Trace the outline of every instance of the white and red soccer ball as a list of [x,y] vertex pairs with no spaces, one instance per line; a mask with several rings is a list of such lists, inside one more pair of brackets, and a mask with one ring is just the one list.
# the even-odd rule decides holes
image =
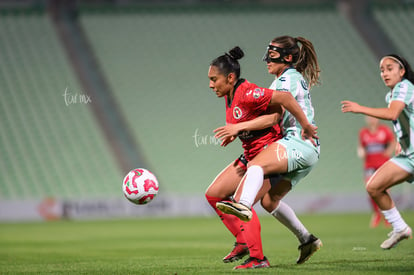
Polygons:
[[152,201],[157,194],[159,189],[159,185],[155,175],[146,169],[140,168],[132,170],[124,177],[122,188],[124,194],[127,199],[133,203],[138,204],[146,204]]

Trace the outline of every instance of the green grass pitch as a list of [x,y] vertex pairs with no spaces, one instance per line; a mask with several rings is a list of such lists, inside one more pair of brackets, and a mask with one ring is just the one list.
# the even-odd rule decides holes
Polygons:
[[[270,216],[261,216],[263,245],[264,251],[271,264],[271,268],[264,269],[231,271],[240,262],[224,264],[221,259],[232,249],[234,239],[221,223],[217,217],[179,218],[142,218],[123,220],[77,221],[64,221],[37,223],[0,223],[0,274],[224,274],[237,273],[274,274],[387,274],[414,273],[414,240],[405,240],[394,249],[383,251],[379,246],[386,236],[390,229],[381,226],[372,230],[368,226],[370,214],[325,214],[323,215],[300,215],[301,219],[313,233],[322,239],[324,246],[309,261],[302,265],[294,264],[298,255],[296,238],[285,228]],[[414,212],[403,212],[403,218],[414,227]]]

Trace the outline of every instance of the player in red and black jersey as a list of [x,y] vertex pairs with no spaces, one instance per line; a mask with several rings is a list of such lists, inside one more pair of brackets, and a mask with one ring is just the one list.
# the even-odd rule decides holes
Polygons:
[[[260,88],[244,79],[239,79],[234,87],[235,91],[231,100],[228,95],[225,95],[226,103],[226,124],[234,124],[251,120],[269,112],[268,107],[270,101],[274,90]],[[248,131],[241,131],[238,136],[242,142],[242,146],[244,149],[244,155],[249,162],[264,146],[282,137],[280,128],[277,124],[276,126],[270,126],[262,130]],[[279,105],[277,110],[275,107],[273,111],[281,113],[282,111]]]
[[[216,178],[206,191],[206,197],[209,203],[215,210],[225,225],[236,238],[236,244],[234,250],[222,260],[226,262],[231,262],[239,259],[250,252],[250,258],[254,259],[255,267],[268,267],[269,263],[263,254],[260,236],[260,223],[253,209],[253,219],[246,223],[231,215],[225,214],[216,208],[216,201],[230,200],[246,170],[247,161],[251,160],[257,154],[269,145],[281,137],[280,129],[276,123],[283,109],[277,104],[268,104],[275,100],[275,91],[261,87],[240,78],[240,67],[237,60],[243,56],[242,50],[237,47],[226,54],[213,61],[209,70],[210,86],[218,97],[224,97],[226,102],[226,123],[235,124],[248,121],[259,117],[263,118],[262,125],[267,125],[261,130],[252,129],[248,131],[239,128],[238,135],[243,144],[245,158],[240,158],[225,168]],[[278,103],[282,102],[289,111],[293,111],[295,116],[300,116],[304,114],[290,94],[277,92],[282,98],[277,99]],[[266,186],[257,196],[262,197],[270,188],[270,180],[266,179]],[[308,128],[309,136],[313,135],[313,129]],[[222,145],[226,145],[229,141],[224,140]],[[242,244],[249,243],[249,248]],[[265,114],[276,112],[275,114],[267,115]],[[277,181],[277,176],[272,179]]]
[[[364,162],[364,175],[365,183],[367,183],[371,177],[379,167],[391,158],[394,152],[396,143],[392,130],[387,126],[383,124],[380,124],[377,118],[366,116],[366,126],[360,129],[359,134],[358,155]],[[370,224],[371,227],[377,227],[380,223],[383,217],[382,213],[378,206],[372,198],[370,198],[370,202],[373,212],[374,212],[371,219]],[[385,225],[389,226],[386,220],[384,220]]]

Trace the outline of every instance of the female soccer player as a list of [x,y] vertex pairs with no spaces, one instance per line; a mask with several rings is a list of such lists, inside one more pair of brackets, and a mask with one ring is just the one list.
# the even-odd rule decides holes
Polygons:
[[[281,200],[301,178],[308,174],[319,157],[319,143],[317,137],[313,140],[302,140],[301,135],[302,130],[301,123],[287,110],[283,115],[282,123],[284,138],[271,144],[257,155],[254,159],[249,162],[247,171],[234,197],[235,202],[222,201],[216,204],[217,208],[225,213],[234,215],[245,221],[250,221],[252,214],[250,209],[262,192],[263,182],[263,177],[274,174],[282,174],[283,179],[271,188],[262,199],[262,205],[269,213],[274,213],[280,205]],[[310,98],[309,87],[304,77],[309,80],[311,86],[317,83],[319,78],[319,68],[315,52],[311,42],[303,38],[295,38],[288,36],[274,38],[266,51],[264,59],[267,63],[269,72],[275,74],[277,78],[271,86],[276,94],[292,94],[303,111],[309,124],[314,124],[313,119],[314,113]],[[316,238],[307,246],[313,252],[320,248],[322,242]],[[302,47],[297,46],[299,41]]]
[[[394,152],[396,144],[392,130],[384,124],[381,124],[377,118],[366,116],[365,118],[366,126],[362,127],[359,132],[359,142],[357,150],[358,156],[364,161],[364,173],[365,185],[377,169],[388,160],[390,159]],[[373,211],[370,223],[370,227],[373,228],[377,227],[383,219],[383,216],[378,206],[373,199],[369,196],[371,207]],[[391,225],[385,220],[385,225],[389,227]]]
[[[297,263],[300,264],[306,261],[311,256],[314,251],[311,247],[313,246],[315,241],[320,242],[320,240],[314,237],[302,224],[296,216],[292,209],[286,204],[281,202],[278,208],[272,213],[279,221],[290,229],[298,238],[301,244],[299,247],[300,253]],[[223,138],[223,146],[234,140],[234,136],[238,134],[242,136],[246,134],[246,130],[252,131],[248,134],[252,134],[254,130],[260,130],[268,128],[277,122],[277,118],[271,114],[270,116],[262,115],[256,119],[260,121],[258,128],[249,122],[240,122],[238,119],[229,122],[238,124],[228,124],[227,126],[216,129],[217,137]],[[215,180],[208,190],[209,191],[212,186],[223,186],[228,187],[229,194],[233,194],[234,191],[241,178],[245,170],[241,170],[237,177],[233,176],[223,182]],[[243,264],[237,267],[236,268],[263,267],[264,261],[262,257],[255,256],[250,252],[250,258]],[[244,232],[248,232],[251,240],[260,239],[260,224],[258,224],[259,230],[252,231],[250,227],[245,229]],[[244,252],[241,248],[240,244],[236,243],[235,249],[227,256],[240,254]],[[217,210],[217,209],[211,200],[207,197],[210,203],[216,210],[222,218],[225,217],[232,217],[232,222],[235,223],[238,219],[235,220],[234,217],[224,214]],[[255,150],[256,153],[263,149],[263,145],[266,145],[278,139],[272,139],[258,147],[261,150]],[[247,224],[250,224],[254,221],[258,221],[253,211],[253,220]],[[231,189],[227,182],[230,180],[232,180]],[[220,200],[220,196],[214,198],[216,202]],[[223,178],[223,174],[220,174],[218,178]],[[223,171],[224,172],[229,169],[230,166]],[[253,155],[251,155],[250,160]]]
[[370,179],[366,187],[368,193],[378,205],[387,221],[392,225],[393,229],[388,238],[381,244],[381,248],[386,249],[390,249],[394,247],[401,241],[405,239],[412,238],[412,230],[406,223],[401,216],[387,190],[391,187],[406,181],[412,182],[414,173],[414,139],[413,135],[414,127],[414,74],[408,62],[403,58],[395,54],[391,54],[383,57],[380,61],[380,68],[381,76],[386,86],[392,90],[386,94],[386,101],[389,107],[383,108],[372,108],[360,105],[351,101],[342,101],[342,112],[348,112],[359,113],[385,120],[393,120],[394,128],[398,141],[396,155],[388,161],[382,165]]

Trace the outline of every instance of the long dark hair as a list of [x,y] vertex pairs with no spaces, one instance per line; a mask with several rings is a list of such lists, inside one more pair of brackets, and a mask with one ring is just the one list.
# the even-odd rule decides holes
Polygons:
[[[284,36],[280,36],[273,39],[272,42],[279,44],[281,48],[291,49],[292,59],[292,63],[298,72],[300,72],[304,76],[311,86],[319,84],[319,78],[320,70],[318,62],[317,57],[313,44],[308,40],[302,37],[296,37],[296,38],[286,35]],[[299,48],[298,42],[302,45]]]
[[236,46],[229,51],[229,52],[214,59],[210,64],[210,66],[214,66],[218,68],[219,72],[224,75],[227,76],[231,73],[235,73],[237,79],[241,78],[240,77],[240,71],[241,71],[239,62],[237,61],[240,59],[244,56],[244,52],[242,50],[239,46]]

